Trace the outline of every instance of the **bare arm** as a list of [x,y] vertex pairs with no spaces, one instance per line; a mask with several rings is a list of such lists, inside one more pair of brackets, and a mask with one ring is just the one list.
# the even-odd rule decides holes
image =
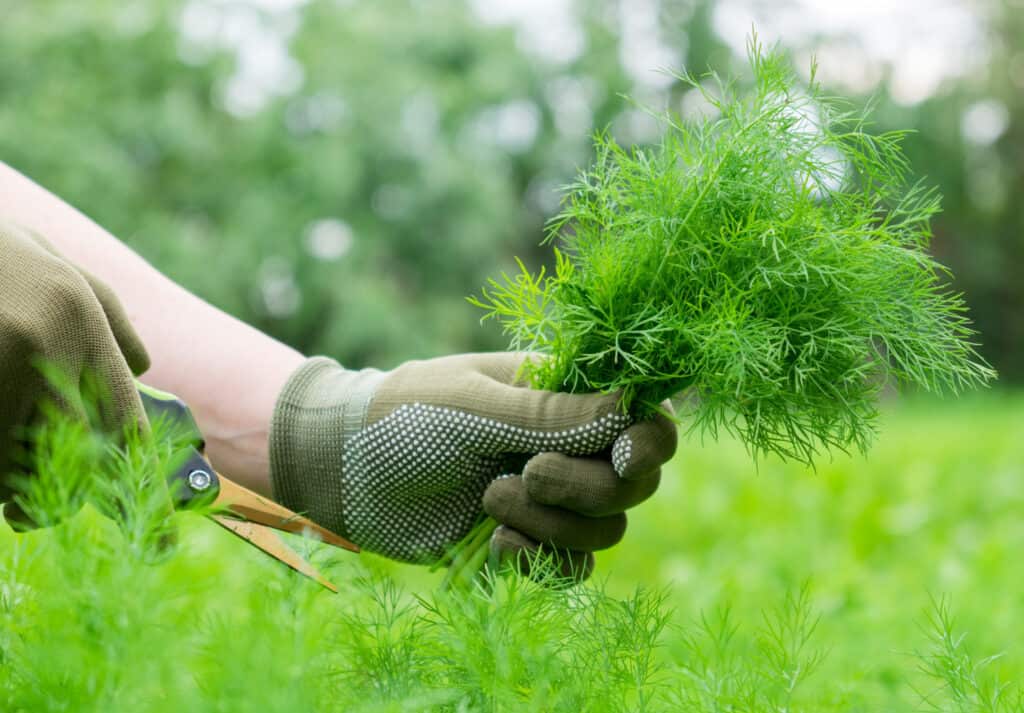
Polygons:
[[210,305],[167,278],[104,229],[71,206],[0,161],[0,215],[41,233],[68,258],[106,282],[116,291],[149,352],[153,365],[141,379],[152,386],[175,393],[189,404],[207,440],[208,455],[215,467],[251,488],[269,494],[270,486],[268,450],[269,426],[276,398],[288,377],[304,359],[300,353]]

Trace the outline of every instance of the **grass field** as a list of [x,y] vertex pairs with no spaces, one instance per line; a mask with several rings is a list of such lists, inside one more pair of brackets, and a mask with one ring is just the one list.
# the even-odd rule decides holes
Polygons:
[[[868,457],[840,457],[812,472],[771,461],[755,469],[738,444],[684,442],[655,499],[635,511],[625,542],[600,556],[594,584],[567,592],[551,592],[512,580],[499,583],[492,593],[453,597],[435,593],[439,575],[299,542],[343,589],[336,597],[292,574],[194,514],[178,514],[179,547],[154,565],[138,503],[124,504],[130,526],[122,530],[90,506],[58,527],[22,535],[0,528],[0,711],[403,711],[407,710],[1024,711],[1017,688],[1024,666],[1024,396],[997,392],[953,402],[905,401],[887,405],[880,438]],[[56,441],[47,456],[57,474],[82,468],[75,443]],[[141,472],[154,465],[141,455],[127,470]]]

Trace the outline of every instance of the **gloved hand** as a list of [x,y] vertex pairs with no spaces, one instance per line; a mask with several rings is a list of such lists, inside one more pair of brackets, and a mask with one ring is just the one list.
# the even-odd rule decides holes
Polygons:
[[371,551],[404,561],[426,563],[437,561],[472,528],[484,510],[501,523],[492,540],[492,547],[514,553],[543,545],[571,553],[566,563],[581,577],[592,567],[592,551],[610,547],[621,539],[626,523],[624,511],[651,495],[659,483],[660,467],[676,449],[676,427],[664,416],[633,425],[617,408],[618,395],[574,395],[535,390],[515,382],[524,355],[496,353],[460,355],[406,363],[391,372],[345,370],[332,360],[320,357],[308,360],[291,377],[277,400],[271,431],[271,476],[276,499]]
[[[132,377],[148,369],[148,356],[116,296],[108,287],[63,259],[42,238],[20,228],[0,222],[0,503],[10,499],[13,491],[5,478],[15,466],[13,457],[17,449],[17,432],[36,421],[41,400],[49,400],[74,417],[85,419],[86,413],[79,393],[58,393],[37,367],[42,363],[60,370],[71,387],[89,384],[107,397],[98,404],[99,428],[114,434],[129,423],[146,423],[142,404]],[[21,520],[20,513],[10,504],[5,511],[9,519]]]

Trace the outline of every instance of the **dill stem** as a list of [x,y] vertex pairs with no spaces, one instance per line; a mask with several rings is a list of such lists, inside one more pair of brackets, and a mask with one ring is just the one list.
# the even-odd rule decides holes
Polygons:
[[441,590],[448,591],[457,588],[462,589],[467,588],[481,571],[488,555],[490,540],[499,523],[491,517],[487,517],[478,524],[474,528],[458,547],[440,586]]

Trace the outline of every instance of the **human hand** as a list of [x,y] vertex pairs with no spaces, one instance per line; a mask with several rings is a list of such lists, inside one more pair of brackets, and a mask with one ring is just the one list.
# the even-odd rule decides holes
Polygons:
[[573,395],[532,389],[515,381],[524,354],[464,354],[403,364],[392,372],[346,370],[327,358],[310,359],[292,376],[278,400],[271,432],[271,470],[276,498],[367,549],[401,561],[432,563],[469,532],[485,510],[503,525],[494,534],[493,547],[507,555],[544,546],[569,554],[564,563],[578,576],[586,576],[592,566],[592,551],[612,546],[622,538],[626,523],[625,510],[650,496],[659,484],[660,465],[670,458],[676,446],[676,427],[664,416],[636,424],[618,410],[618,395]]
[[[0,424],[0,503],[10,498],[14,490],[4,478],[14,466],[13,454],[18,450],[18,432],[38,421],[41,401],[49,401],[74,419],[85,420],[88,415],[83,391],[87,387],[103,397],[96,405],[97,427],[113,435],[128,424],[145,423],[143,408],[134,384],[133,372],[140,373],[148,367],[148,356],[114,293],[105,285],[71,265],[39,237],[27,231],[0,223]],[[39,368],[40,364],[57,370],[62,388],[57,388]],[[10,520],[24,521],[23,514],[10,505],[4,510]]]

